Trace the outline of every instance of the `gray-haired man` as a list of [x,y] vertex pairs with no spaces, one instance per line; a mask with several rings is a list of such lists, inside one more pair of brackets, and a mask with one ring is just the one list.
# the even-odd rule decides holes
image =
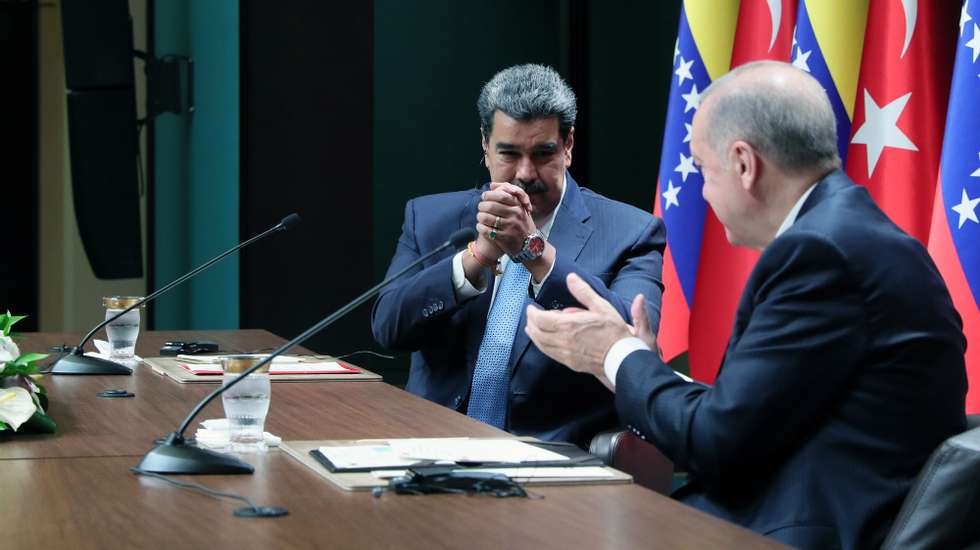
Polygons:
[[854,184],[839,168],[834,112],[823,88],[812,76],[786,63],[758,62],[739,67],[707,88],[693,122],[691,150],[704,175],[703,195],[724,226],[731,243],[763,250],[743,292],[729,345],[713,387],[681,379],[657,356],[654,329],[644,326],[642,300],[635,300],[635,327],[626,326],[608,303],[573,275],[567,283],[587,308],[576,312],[529,311],[527,329],[539,348],[576,371],[590,373],[615,387],[617,411],[634,432],[656,444],[679,468],[689,472],[691,481],[673,495],[688,504],[799,548],[879,548],[921,466],[940,441],[965,429],[965,339],[946,287],[924,247],[893,224],[873,202],[866,188]]
[[376,340],[387,348],[413,351],[408,390],[490,424],[519,434],[586,445],[593,434],[617,424],[611,393],[593,377],[568,370],[543,355],[525,336],[524,306],[532,301],[550,310],[578,305],[563,283],[567,274],[575,272],[591,283],[628,320],[630,300],[641,293],[648,299],[646,312],[655,327],[659,321],[662,255],[665,244],[663,222],[650,214],[579,187],[567,171],[572,158],[576,104],[574,93],[553,69],[538,65],[521,65],[502,70],[484,86],[478,101],[482,147],[491,182],[480,189],[423,196],[407,202],[403,230],[389,269],[392,274],[443,242],[455,229],[476,226],[479,237],[464,251],[434,258],[378,297],[371,320]]

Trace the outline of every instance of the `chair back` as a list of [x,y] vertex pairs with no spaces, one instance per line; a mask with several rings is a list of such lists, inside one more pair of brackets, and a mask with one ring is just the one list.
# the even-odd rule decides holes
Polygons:
[[669,494],[672,485],[673,463],[653,445],[637,437],[629,431],[615,430],[597,434],[591,442],[589,452],[598,457],[607,465],[631,475],[635,483],[665,495]]
[[[949,549],[980,545],[980,427],[975,427],[945,441],[933,452],[914,483],[882,547],[888,549],[894,548],[909,549]],[[979,417],[973,414],[968,424],[975,426]]]

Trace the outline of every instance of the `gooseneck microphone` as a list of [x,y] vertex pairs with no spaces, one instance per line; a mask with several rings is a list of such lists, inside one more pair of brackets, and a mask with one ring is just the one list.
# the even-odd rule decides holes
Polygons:
[[190,445],[183,435],[192,421],[208,403],[255,371],[270,363],[274,358],[311,337],[344,316],[379,292],[383,288],[434,256],[449,248],[462,249],[477,236],[474,228],[464,228],[453,233],[449,239],[438,247],[422,256],[375,286],[272,352],[261,361],[247,369],[229,383],[218,388],[203,399],[190,413],[175,432],[170,433],[163,442],[157,445],[144,456],[136,468],[141,471],[165,474],[246,474],[255,471],[251,465],[235,457]]
[[284,218],[275,226],[235,246],[175,280],[102,321],[84,336],[77,346],[71,348],[67,355],[58,360],[48,372],[54,374],[116,374],[127,375],[132,374],[132,369],[123,365],[104,359],[84,355],[84,346],[91,337],[101,329],[132,310],[152,300],[176,286],[191,278],[231,254],[271,234],[287,230],[296,225],[300,220],[299,214],[293,213]]

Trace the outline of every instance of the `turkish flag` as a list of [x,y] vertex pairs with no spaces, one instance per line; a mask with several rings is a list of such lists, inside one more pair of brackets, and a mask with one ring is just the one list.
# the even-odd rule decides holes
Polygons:
[[[760,254],[752,249],[732,246],[728,241],[722,225],[710,209],[706,214],[701,253],[689,330],[689,356],[691,376],[700,381],[712,384],[720,366],[733,327],[736,308],[746,281]],[[797,0],[743,0],[740,5],[732,55],[732,68],[749,62],[763,59],[789,61],[791,56],[792,37],[797,11]]]
[[955,2],[871,0],[869,10],[846,171],[854,181],[866,185],[879,206],[905,231],[924,243],[928,242],[936,180],[940,159],[958,26],[959,10]]

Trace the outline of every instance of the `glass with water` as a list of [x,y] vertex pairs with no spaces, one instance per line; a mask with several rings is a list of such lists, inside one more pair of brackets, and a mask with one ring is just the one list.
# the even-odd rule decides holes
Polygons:
[[[110,356],[115,359],[133,359],[140,328],[140,322],[142,306],[135,308],[106,326],[107,339],[111,349]],[[106,319],[113,317],[121,311],[131,306],[142,298],[137,296],[108,296],[103,298],[103,304],[106,308]]]
[[[263,451],[266,447],[264,441],[264,423],[269,408],[271,392],[271,383],[268,370],[270,365],[266,365],[236,384],[222,394],[224,410],[228,422],[231,451],[246,452]],[[246,370],[262,360],[264,356],[244,355],[233,355],[222,358],[223,376],[223,384],[227,386]]]

